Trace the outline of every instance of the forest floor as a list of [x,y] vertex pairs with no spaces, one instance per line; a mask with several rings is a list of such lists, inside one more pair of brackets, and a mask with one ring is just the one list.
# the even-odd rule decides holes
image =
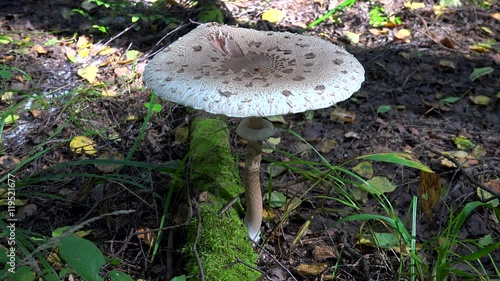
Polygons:
[[[112,180],[77,175],[88,173],[105,175],[92,165],[58,167],[69,161],[96,158],[110,151],[126,157],[133,146],[147,116],[151,92],[142,85],[141,72],[153,53],[194,28],[204,9],[170,1],[161,2],[172,21],[153,24],[140,20],[135,24],[103,7],[88,10],[93,19],[71,11],[83,8],[75,1],[64,0],[50,1],[7,0],[0,3],[0,113],[13,109],[20,119],[6,123],[1,134],[0,177],[12,172],[23,186],[20,228],[49,237],[54,229],[77,224],[85,219],[116,210],[137,210],[133,215],[91,223],[92,236],[103,253],[121,258],[121,269],[137,279],[161,280],[182,274],[183,258],[171,245],[182,245],[183,237],[181,226],[166,238],[159,251],[175,256],[174,264],[162,254],[150,265],[147,238],[127,237],[137,229],[157,229],[163,206],[161,199],[168,190],[169,182],[161,172],[133,167],[121,171],[148,189],[142,189]],[[419,210],[416,237],[422,256],[431,269],[436,257],[435,248],[454,214],[469,202],[479,200],[483,186],[500,193],[500,11],[494,0],[487,9],[471,4],[441,10],[426,0],[422,7],[405,5],[402,1],[358,2],[309,30],[304,28],[338,4],[327,0],[267,1],[224,1],[217,11],[223,11],[227,23],[263,30],[299,32],[329,40],[344,47],[360,61],[366,72],[363,86],[352,98],[333,107],[306,114],[289,115],[275,124],[280,127],[278,149],[306,161],[322,163],[320,155],[332,165],[339,165],[361,155],[390,152],[408,152],[439,174],[443,189],[431,221]],[[289,198],[317,184],[288,215],[287,220],[278,227],[273,219],[263,225],[265,240],[258,265],[268,280],[331,280],[334,269],[337,280],[366,280],[369,274],[375,280],[394,280],[408,270],[404,255],[393,248],[380,249],[362,241],[361,237],[380,229],[380,225],[355,222],[339,225],[334,223],[346,215],[343,205],[335,201],[321,201],[326,188],[316,181],[300,181],[300,173],[289,170],[273,175],[271,185],[268,169],[273,161],[290,161],[289,155],[273,152],[265,156],[262,169],[263,189],[272,186]],[[179,129],[187,126],[197,112],[157,99],[162,108],[151,116],[143,139],[129,159],[147,163],[166,163],[183,159],[189,148]],[[419,170],[374,161],[371,174],[388,179],[396,188],[386,194],[395,211],[409,228],[409,206],[419,187]],[[477,208],[461,228],[459,234],[462,241],[491,237],[498,242],[500,237],[500,224],[490,208]],[[69,146],[69,140],[83,134],[95,141],[96,154],[76,154]],[[363,213],[384,214],[374,197],[357,194]],[[238,119],[230,119],[232,148],[237,159],[243,158],[245,145],[234,132]],[[278,24],[261,21],[263,13],[272,8],[280,10]],[[311,223],[297,244],[291,243],[305,222]],[[98,25],[110,28],[106,35],[90,29],[98,20]],[[56,166],[50,173],[64,175],[52,180],[43,170]],[[462,164],[459,168],[442,155],[443,151]],[[467,247],[456,247],[457,256],[469,254]],[[493,273],[491,260],[483,260],[486,272]],[[180,224],[175,215],[169,218],[168,225]],[[173,197],[172,206],[182,204],[182,197]],[[375,5],[384,8],[384,12],[374,16]],[[499,249],[492,253],[493,260],[500,260]],[[98,65],[98,71],[93,75],[89,65]],[[286,130],[291,129],[305,140],[299,139]],[[456,265],[463,271],[470,271],[466,266]],[[344,167],[351,169],[357,161]],[[361,261],[368,261],[368,270]]]

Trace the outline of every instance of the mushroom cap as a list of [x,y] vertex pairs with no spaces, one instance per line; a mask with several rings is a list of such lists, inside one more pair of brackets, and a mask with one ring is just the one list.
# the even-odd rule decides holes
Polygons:
[[235,117],[269,116],[295,113],[328,107],[349,97],[359,89],[364,79],[364,69],[357,59],[342,48],[319,38],[285,32],[267,32],[210,23],[201,25],[167,47],[155,56],[148,64],[143,75],[146,86],[165,99],[212,113]]

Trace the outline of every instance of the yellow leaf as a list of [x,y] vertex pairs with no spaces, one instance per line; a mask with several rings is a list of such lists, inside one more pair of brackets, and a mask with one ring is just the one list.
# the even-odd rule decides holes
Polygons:
[[296,271],[303,275],[309,276],[314,275],[318,275],[322,273],[327,267],[327,264],[325,263],[308,264],[302,263],[295,268]]
[[492,17],[498,21],[500,21],[500,12],[496,12],[498,13],[491,14],[491,18]]
[[89,55],[90,51],[90,49],[88,48],[84,48],[80,49],[77,51],[79,56],[83,58],[87,57]]
[[8,115],[4,120],[4,124],[7,125],[12,125],[19,119],[19,115],[15,114],[10,114],[12,115]]
[[479,105],[489,105],[491,100],[489,97],[482,95],[478,95],[476,96],[470,96],[469,98],[474,104]]
[[112,48],[108,46],[105,47],[100,50],[99,50],[98,54],[104,56],[112,54],[118,51],[117,50],[116,48]]
[[106,89],[106,88],[101,92],[101,96],[106,97],[116,97],[118,95],[115,90],[110,89]]
[[425,8],[425,3],[421,2],[410,2],[412,1],[404,3],[404,6],[409,9],[412,10],[418,9]]
[[98,69],[98,67],[93,65],[90,65],[86,67],[78,70],[78,75],[85,79],[90,83],[93,83],[97,75]]
[[286,15],[284,12],[276,9],[269,9],[262,14],[262,20],[264,20],[274,23],[278,22],[284,19]]
[[346,38],[353,44],[355,44],[359,43],[360,35],[360,34],[355,33],[347,31],[345,34]]
[[394,36],[398,39],[403,40],[409,38],[411,36],[411,32],[407,29],[401,29],[399,30],[398,30]]
[[374,173],[373,168],[371,163],[367,161],[362,161],[364,162],[360,162],[359,164],[352,168],[353,171],[360,176],[367,179],[371,179],[372,178]]
[[70,144],[70,148],[76,153],[82,154],[83,153],[87,154],[92,155],[96,154],[97,152],[94,146],[95,145],[94,141],[87,137],[83,136],[76,136],[71,140]]

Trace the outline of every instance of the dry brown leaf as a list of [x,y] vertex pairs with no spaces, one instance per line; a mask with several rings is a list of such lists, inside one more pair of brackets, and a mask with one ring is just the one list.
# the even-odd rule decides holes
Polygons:
[[147,227],[143,227],[145,228],[140,228],[136,230],[138,231],[136,232],[141,233],[137,235],[138,238],[144,241],[147,245],[152,246],[156,238],[156,234],[155,233],[151,231],[151,229]]
[[454,41],[448,37],[445,37],[440,40],[440,42],[441,44],[446,47],[449,48],[453,49],[455,46]]
[[334,121],[345,123],[354,123],[356,119],[356,115],[353,112],[347,111],[338,107],[337,107],[332,111],[330,113],[330,118],[333,122]]
[[336,258],[339,256],[337,249],[331,246],[315,246],[312,253],[313,257],[313,259],[317,262],[326,261],[324,260]]
[[436,206],[440,197],[441,189],[441,183],[439,175],[436,173],[432,173],[421,171],[420,174],[420,183],[419,185],[418,194],[422,207],[424,213],[429,220],[433,220],[434,216],[434,209]]
[[46,54],[47,52],[47,50],[39,44],[34,45],[31,49],[32,52],[35,52],[39,54]]
[[322,263],[308,264],[303,263],[294,268],[299,273],[306,276],[318,275],[322,273],[327,267],[327,265],[326,263]]
[[400,40],[406,40],[411,36],[411,32],[407,29],[399,29],[394,35],[394,37]]

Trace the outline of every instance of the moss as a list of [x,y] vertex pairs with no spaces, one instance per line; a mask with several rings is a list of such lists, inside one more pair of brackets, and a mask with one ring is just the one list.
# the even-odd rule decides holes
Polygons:
[[[231,153],[228,138],[229,133],[225,122],[220,118],[213,118],[199,117],[194,120],[191,129],[190,168],[190,178],[192,187],[199,190],[209,192],[208,200],[199,203],[201,219],[201,228],[197,248],[203,268],[206,280],[215,281],[256,280],[260,274],[237,260],[237,258],[251,265],[255,264],[257,256],[247,235],[247,231],[242,222],[235,208],[231,208],[219,218],[217,214],[226,203],[244,191],[240,181],[237,166]],[[198,220],[194,219],[188,232],[189,248],[189,260],[187,266],[189,275],[199,275],[199,267],[192,251],[192,246],[196,238],[196,232],[198,225]],[[241,205],[236,205],[239,210]]]

